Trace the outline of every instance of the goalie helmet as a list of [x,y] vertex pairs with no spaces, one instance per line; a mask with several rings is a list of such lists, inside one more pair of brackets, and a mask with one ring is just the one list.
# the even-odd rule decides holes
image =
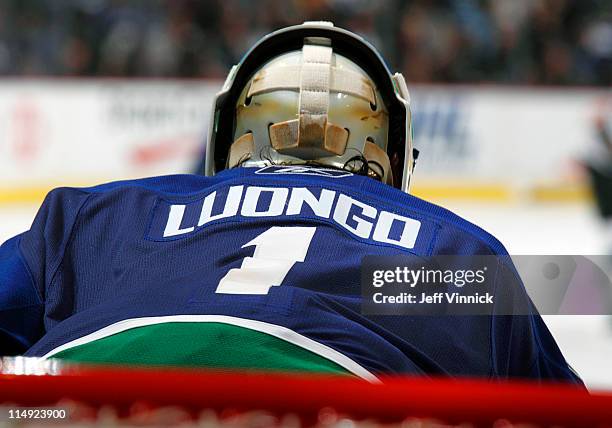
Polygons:
[[392,75],[376,50],[359,36],[325,22],[308,22],[271,33],[254,46],[230,72],[221,90],[215,99],[207,146],[205,174],[210,176],[224,169],[238,166],[295,165],[311,164],[343,169],[367,175],[408,192],[414,164],[409,94],[403,76],[398,73]]

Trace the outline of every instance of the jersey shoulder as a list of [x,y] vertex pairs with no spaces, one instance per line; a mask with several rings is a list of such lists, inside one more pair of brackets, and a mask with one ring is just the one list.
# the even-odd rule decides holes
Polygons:
[[218,181],[214,178],[188,174],[177,174],[175,175],[166,175],[135,179],[115,181],[89,187],[75,188],[61,188],[56,190],[74,191],[95,194],[106,193],[131,189],[159,193],[179,195],[188,195],[200,191],[209,186],[213,185]]
[[443,207],[421,199],[415,196],[409,195],[413,203],[419,211],[438,222],[441,228],[440,233],[439,240],[448,239],[453,239],[458,236],[464,239],[464,246],[471,241],[485,246],[494,255],[508,255],[506,248],[493,234],[453,212]]
[[417,217],[423,218],[437,225],[437,249],[433,253],[456,253],[460,254],[469,253],[500,255],[508,255],[507,251],[503,244],[493,235],[477,225],[460,216],[448,209],[413,195],[405,193],[392,187],[364,177],[365,181],[362,187],[370,193],[404,211]]
[[89,187],[59,187],[52,190],[47,194],[38,211],[28,234],[22,240],[22,245],[35,247],[42,240],[52,242],[60,242],[62,236],[68,236],[74,228],[78,218],[96,215],[103,215],[112,216],[131,207],[135,208],[142,204],[144,198],[155,199],[159,197],[181,197],[201,191],[215,182],[216,179],[193,175],[170,175],[146,178],[111,182]]

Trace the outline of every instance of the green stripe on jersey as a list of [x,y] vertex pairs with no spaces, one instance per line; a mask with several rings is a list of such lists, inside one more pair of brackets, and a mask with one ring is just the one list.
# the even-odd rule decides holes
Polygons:
[[210,322],[171,322],[133,328],[110,336],[64,350],[52,357],[76,362],[170,366],[230,368],[350,374],[346,369],[326,358],[293,344],[268,334],[245,328],[222,323]]

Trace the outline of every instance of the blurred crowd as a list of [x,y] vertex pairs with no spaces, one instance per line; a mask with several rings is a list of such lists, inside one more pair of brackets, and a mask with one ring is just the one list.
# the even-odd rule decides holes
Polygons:
[[3,0],[0,4],[0,75],[223,77],[228,70],[258,38],[276,28],[309,20],[328,20],[363,35],[382,51],[393,69],[401,70],[410,82],[494,82],[514,84],[581,85],[610,85],[612,81],[612,2],[608,0],[238,0]]

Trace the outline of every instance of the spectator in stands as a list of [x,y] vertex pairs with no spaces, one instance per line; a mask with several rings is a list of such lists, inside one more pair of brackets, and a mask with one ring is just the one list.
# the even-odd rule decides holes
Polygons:
[[129,2],[116,0],[70,0],[63,2],[48,0],[8,0],[0,4],[0,75],[170,76],[220,78],[253,41],[273,29],[309,20],[329,20],[364,35],[375,44],[392,63],[393,68],[403,68],[411,82],[488,82],[567,85],[610,85],[612,81],[612,5],[606,0],[563,1],[559,0],[382,0],[375,2],[360,0],[259,0],[255,2],[243,0],[134,0]]

